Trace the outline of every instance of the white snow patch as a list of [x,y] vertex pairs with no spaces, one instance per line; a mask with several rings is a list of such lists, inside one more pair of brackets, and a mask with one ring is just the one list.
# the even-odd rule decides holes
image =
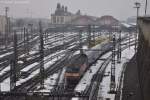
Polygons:
[[[124,50],[122,53],[121,63],[116,63],[116,74],[115,72],[116,76],[116,83],[118,86],[119,82],[119,81],[121,74],[123,64],[129,61],[134,55],[134,47],[132,46],[129,50],[129,48]],[[110,76],[108,77],[104,77],[102,83],[100,85],[101,89],[100,87],[99,94],[101,94],[102,97],[100,98],[107,99],[105,98],[110,98],[110,100],[114,100],[115,95],[113,94],[108,94],[108,93],[110,89],[109,87],[110,83]],[[107,67],[105,72],[110,72],[111,70],[110,71],[111,67],[111,61]]]

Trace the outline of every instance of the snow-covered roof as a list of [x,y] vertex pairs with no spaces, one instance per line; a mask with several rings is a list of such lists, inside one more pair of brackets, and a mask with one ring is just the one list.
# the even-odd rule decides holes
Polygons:
[[120,24],[127,28],[133,27],[136,26],[136,23],[127,23],[124,22]]
[[128,28],[132,26],[132,25],[125,23],[121,23],[122,25]]

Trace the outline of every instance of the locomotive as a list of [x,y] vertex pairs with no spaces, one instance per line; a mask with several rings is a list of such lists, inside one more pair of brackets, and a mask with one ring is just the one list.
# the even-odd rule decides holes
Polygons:
[[70,58],[70,60],[67,66],[66,66],[65,79],[65,86],[66,90],[73,90],[78,83],[81,78],[89,67],[90,66],[94,63],[95,63],[95,62],[100,56],[101,55],[106,52],[110,50],[111,48],[111,43],[107,41],[106,41],[102,43],[98,45],[97,45],[90,50],[88,51],[84,51],[84,53],[77,54]]
[[80,79],[83,75],[85,71],[88,67],[89,66],[88,63],[88,58],[86,54],[76,54],[78,55],[74,55],[70,60],[68,65],[67,66],[65,74],[65,80],[66,88],[69,90],[74,88],[79,81]]

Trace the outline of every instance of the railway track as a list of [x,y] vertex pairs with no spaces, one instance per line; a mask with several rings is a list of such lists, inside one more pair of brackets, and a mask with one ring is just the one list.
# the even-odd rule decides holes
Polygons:
[[[110,57],[108,57],[108,59],[101,65],[101,67],[100,67],[99,71],[98,71],[99,73],[97,73],[98,76],[103,76],[101,75],[102,72],[100,72],[102,70],[104,71],[106,67],[105,66],[107,66],[111,59],[111,56]],[[64,86],[61,84],[61,85],[57,85],[54,87],[54,89],[52,89],[52,92],[57,93],[59,91],[60,92],[61,91],[62,93],[67,91],[65,91]],[[95,63],[101,56],[110,51],[111,49],[110,49],[104,52],[98,57],[98,59],[95,60],[93,63],[90,64],[90,66]],[[82,93],[83,95],[89,95],[89,91],[92,91],[90,89],[88,89],[87,91]],[[95,77],[96,79],[93,79],[93,80],[102,80],[101,77]],[[93,84],[92,84],[93,85]],[[91,86],[90,86],[91,87]],[[88,90],[89,90],[89,91]]]
[[[92,80],[92,82],[88,88],[89,89],[85,89],[87,90],[83,92],[83,94],[88,95],[90,95],[89,99],[90,97],[90,100],[97,100],[98,90],[99,92],[99,86],[102,81],[104,74],[106,68],[111,61],[111,55],[107,58],[106,59],[102,64],[100,68],[99,68],[97,72],[94,76]],[[130,46],[128,45],[123,47],[122,46],[122,51],[128,48]],[[135,45],[133,44],[135,43],[131,44],[129,45],[131,46]]]
[[[75,42],[75,39],[73,39],[69,41],[62,45],[59,45],[49,49],[47,49],[43,52],[45,52],[44,55],[45,56],[49,55],[56,52],[56,50],[60,50],[61,49],[65,46],[65,48],[63,49],[70,48],[68,47],[73,46],[69,44]],[[40,61],[40,57],[39,52],[36,53],[31,56],[36,58],[32,59],[31,59],[27,61],[23,59],[27,59],[28,58],[24,57],[19,58],[19,60],[21,60],[27,63],[25,63],[25,64],[20,66],[20,70],[21,70],[27,66],[33,63],[38,62]],[[10,70],[5,73],[3,74],[5,75],[0,76],[0,82],[4,81],[4,80],[10,76]],[[31,73],[39,68],[40,65],[33,67],[30,71],[29,69],[29,73]],[[8,63],[2,63],[7,65],[1,67],[1,70],[5,68],[9,65],[9,60],[6,62]],[[9,56],[12,56],[10,55],[8,56],[5,58],[3,59],[5,59],[4,62],[8,59],[9,59],[11,58]]]
[[[51,70],[55,70],[55,69],[52,68],[52,69],[47,69],[48,70],[47,73],[51,73]],[[9,76],[9,75],[4,75],[4,77],[6,76]],[[57,67],[56,70],[58,70]],[[4,78],[1,78],[1,79],[4,79]],[[68,43],[71,42],[69,41]],[[75,41],[74,39],[73,41]],[[57,49],[55,49],[56,51]],[[51,51],[51,50],[48,50]],[[33,71],[30,71],[33,72]],[[57,48],[57,47],[56,48]],[[49,75],[49,74],[48,75]],[[51,75],[51,74],[50,74]]]
[[[28,91],[35,87],[35,85],[39,84],[40,83],[39,74],[34,77],[23,83],[19,86],[18,86],[14,89],[17,91],[23,91],[21,90],[26,89]],[[68,53],[65,57],[62,58],[64,59],[61,59],[52,65],[50,66],[52,67],[47,68],[45,72],[45,74],[48,75],[44,77],[47,77],[55,73],[62,67],[64,66],[61,64],[67,62],[67,59],[69,55]]]
[[[67,52],[67,54],[63,57],[61,57],[63,58],[57,61],[49,67],[46,69],[45,70],[45,74],[46,74],[45,78],[46,78],[51,75],[57,72],[57,71],[65,66],[68,60],[68,58],[72,53],[73,52],[75,51],[69,51],[71,52]],[[23,90],[21,89],[26,88],[28,92],[30,90],[31,90],[37,85],[40,83],[39,74],[37,75],[31,79],[30,79],[27,81],[23,83],[19,86],[16,87],[16,90]],[[79,47],[77,46],[78,47],[73,47],[75,48]]]

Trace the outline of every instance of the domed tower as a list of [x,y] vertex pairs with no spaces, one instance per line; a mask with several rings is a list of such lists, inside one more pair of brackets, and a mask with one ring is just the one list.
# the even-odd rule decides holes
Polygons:
[[81,11],[79,9],[76,14],[77,15],[81,15]]
[[57,3],[57,9],[55,10],[60,10],[61,8],[61,4],[59,3]]
[[65,7],[62,5],[61,11],[64,12],[65,12]]
[[66,5],[65,8],[65,12],[68,12],[68,9]]

